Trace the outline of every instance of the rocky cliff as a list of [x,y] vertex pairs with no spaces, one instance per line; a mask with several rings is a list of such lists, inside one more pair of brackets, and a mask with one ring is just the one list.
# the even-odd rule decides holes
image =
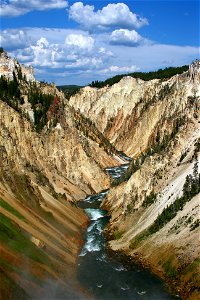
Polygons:
[[[111,216],[110,222],[106,231],[107,235],[110,240],[109,247],[115,251],[120,251],[135,258],[151,268],[158,274],[171,282],[185,299],[197,299],[199,295],[199,256],[200,252],[199,243],[199,202],[200,198],[199,189],[199,182],[200,158],[199,154],[200,122],[200,71],[199,60],[190,65],[189,71],[165,80],[156,80],[145,81],[125,76],[119,83],[99,89],[86,87],[70,99],[69,104],[86,116],[92,119],[101,132],[120,150],[133,158],[124,183],[116,182],[103,203],[103,207],[107,209]],[[189,190],[195,181],[194,191]]]
[[2,52],[0,56],[0,76],[4,76],[10,80],[12,80],[14,76],[14,74],[16,74],[20,77],[18,78],[21,79],[23,78],[30,82],[31,82],[35,81],[34,72],[33,68],[30,66],[28,67],[19,63],[17,60],[12,58],[8,56],[6,52]]
[[[19,78],[19,74],[14,72],[16,78],[10,78],[5,70],[3,74],[0,104],[0,165],[1,241],[1,296],[5,299],[28,299],[32,297],[37,300],[52,297],[58,300],[65,295],[79,299],[83,296],[74,277],[76,259],[82,243],[84,229],[87,224],[87,219],[82,210],[77,208],[76,201],[83,198],[89,194],[96,193],[109,187],[110,179],[104,169],[107,165],[117,165],[123,161],[116,155],[116,151],[100,133],[96,127],[91,125],[71,108],[67,104],[63,94],[57,90],[55,86],[37,82],[30,82],[25,78]],[[15,65],[15,61],[3,54],[8,63]],[[40,125],[44,118],[42,126],[36,128],[36,119]]]
[[70,98],[69,104],[86,116],[92,119],[100,131],[115,145],[117,149],[123,151],[128,155],[132,157],[136,157],[143,152],[155,142],[158,133],[161,140],[168,134],[170,134],[176,124],[181,117],[185,115],[190,101],[192,106],[192,97],[196,97],[198,89],[199,79],[199,70],[198,66],[182,74],[174,76],[168,80],[157,80],[144,81],[138,78],[124,77],[120,82],[113,85],[111,87],[107,86],[101,89],[86,87],[82,89],[74,96]]

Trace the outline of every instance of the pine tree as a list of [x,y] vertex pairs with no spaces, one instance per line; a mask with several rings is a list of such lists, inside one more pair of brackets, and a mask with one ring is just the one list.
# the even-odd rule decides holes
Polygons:
[[189,175],[187,175],[186,178],[183,188],[183,193],[187,198],[190,194],[191,188],[191,176]]
[[194,195],[198,193],[200,189],[199,175],[198,168],[198,163],[197,156],[196,158],[193,169],[192,185],[191,190],[192,194]]
[[193,180],[196,182],[198,182],[199,175],[198,168],[198,160],[196,159],[194,164],[193,171]]

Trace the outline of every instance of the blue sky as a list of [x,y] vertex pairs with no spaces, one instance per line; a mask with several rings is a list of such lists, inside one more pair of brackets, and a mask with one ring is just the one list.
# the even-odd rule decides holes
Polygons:
[[60,84],[86,84],[94,80],[101,80],[118,74],[139,71],[148,71],[169,66],[178,66],[189,63],[199,57],[199,1],[161,1],[142,0],[136,1],[132,0],[110,1],[99,0],[79,1],[51,0],[13,0],[7,1],[3,0],[1,10],[1,44],[10,55],[16,57],[21,63],[33,65],[37,79]]

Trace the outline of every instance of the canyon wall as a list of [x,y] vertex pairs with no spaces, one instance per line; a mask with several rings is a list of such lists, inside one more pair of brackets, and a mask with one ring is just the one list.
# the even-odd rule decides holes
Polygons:
[[[200,196],[199,191],[200,155],[199,151],[200,125],[200,69],[199,60],[192,64],[187,72],[165,80],[156,80],[145,81],[126,76],[119,82],[110,87],[105,87],[101,89],[86,87],[70,99],[69,104],[86,116],[92,119],[101,132],[120,150],[124,151],[128,155],[133,158],[128,171],[128,176],[124,178],[125,182],[119,182],[114,183],[102,205],[109,213],[111,217],[106,233],[110,240],[109,246],[112,250],[122,252],[139,261],[170,282],[184,299],[197,299],[199,294],[199,256],[200,252],[199,241],[199,213],[200,209],[199,204]],[[196,182],[196,191],[187,196],[186,185],[188,178]]]
[[198,66],[190,71],[174,76],[168,80],[160,80],[156,79],[148,81],[144,81],[138,78],[124,77],[119,83],[99,89],[90,87],[86,87],[82,89],[74,96],[70,98],[69,104],[86,116],[92,119],[102,133],[115,145],[117,149],[122,151],[131,157],[136,157],[147,149],[156,141],[156,137],[158,133],[161,140],[173,130],[176,121],[186,114],[186,110],[190,102],[192,103],[192,97],[196,97],[199,81],[199,69]]
[[37,298],[48,297],[53,293],[56,299],[71,292],[73,297],[78,297],[82,294],[81,290],[75,294],[78,289],[75,278],[75,267],[76,259],[82,245],[83,235],[88,221],[82,210],[76,207],[76,201],[84,198],[89,194],[98,192],[109,187],[111,178],[103,171],[103,166],[108,164],[115,165],[119,163],[113,156],[108,154],[93,141],[77,130],[70,118],[70,112],[66,113],[66,122],[58,123],[56,127],[50,128],[41,134],[36,133],[31,122],[0,100],[0,123],[1,127],[0,138],[0,190],[1,212],[1,254],[2,260],[1,269],[2,275],[1,294],[8,299],[13,299],[19,293],[20,300],[24,296]]
[[[14,90],[13,95],[4,93],[0,102],[0,198],[1,210],[0,214],[1,232],[0,236],[1,242],[1,263],[0,268],[1,276],[0,293],[3,299],[47,299],[51,298],[59,299],[64,297],[82,299],[84,294],[77,282],[75,276],[75,267],[78,254],[83,241],[83,236],[88,220],[86,216],[81,209],[77,208],[76,201],[85,198],[87,194],[97,193],[103,189],[107,189],[110,185],[110,178],[104,169],[107,165],[117,165],[123,161],[118,157],[107,140],[103,138],[95,126],[91,126],[70,108],[62,93],[58,91],[55,85],[29,81],[27,77],[19,80],[17,71],[14,78],[8,74],[7,70],[3,69],[3,73],[10,83],[13,79],[19,92],[20,100]],[[47,122],[41,130],[36,132],[35,123],[35,112],[42,112],[41,95],[50,95],[55,103],[58,99],[59,106],[55,107],[51,104],[48,111]],[[16,61],[3,54],[3,58],[11,73],[16,68]],[[36,108],[29,101],[31,93],[35,96]],[[18,70],[23,70],[23,66],[18,66]],[[90,126],[90,133],[87,131]],[[3,83],[7,82],[3,79]]]

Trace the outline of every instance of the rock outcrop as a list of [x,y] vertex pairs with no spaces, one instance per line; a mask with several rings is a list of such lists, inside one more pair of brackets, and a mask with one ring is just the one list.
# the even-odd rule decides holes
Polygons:
[[20,79],[23,78],[28,81],[31,82],[32,82],[36,81],[34,75],[34,71],[32,67],[32,66],[27,67],[27,66],[20,64],[17,60],[12,58],[8,56],[6,52],[2,52],[0,56],[0,77],[3,76],[10,80],[13,80],[15,73],[15,75],[20,77]]

